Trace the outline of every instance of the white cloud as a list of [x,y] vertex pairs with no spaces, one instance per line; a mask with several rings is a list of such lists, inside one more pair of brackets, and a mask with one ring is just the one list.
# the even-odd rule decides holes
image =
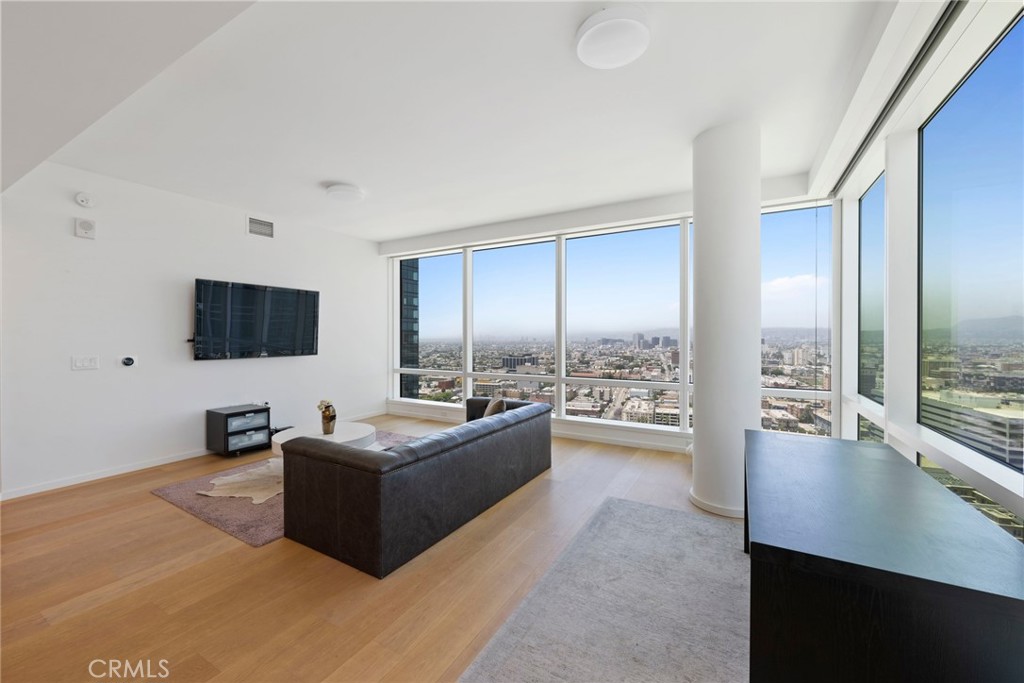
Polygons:
[[[813,327],[817,324],[823,326],[828,325],[827,315],[829,304],[829,278],[816,276],[812,274],[802,274],[794,276],[782,277],[762,283],[762,327]],[[817,312],[817,322],[815,318]]]

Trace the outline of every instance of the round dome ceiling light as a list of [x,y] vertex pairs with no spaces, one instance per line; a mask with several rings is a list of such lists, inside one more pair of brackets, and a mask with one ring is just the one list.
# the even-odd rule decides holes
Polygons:
[[326,186],[326,192],[329,198],[336,201],[348,203],[352,203],[360,201],[365,198],[366,194],[365,190],[356,185],[348,183],[336,183]]
[[576,35],[576,51],[579,58],[586,66],[602,70],[618,68],[631,63],[644,54],[650,42],[650,32],[645,11],[637,6],[624,5],[606,8],[590,16],[579,28]]

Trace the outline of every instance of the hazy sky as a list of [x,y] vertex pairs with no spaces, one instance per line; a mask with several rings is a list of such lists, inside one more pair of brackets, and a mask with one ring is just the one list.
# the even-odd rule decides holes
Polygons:
[[423,258],[419,258],[419,301],[420,339],[426,340],[462,338],[462,257],[461,252],[447,255]]
[[883,331],[885,268],[885,180],[884,174],[873,183],[860,200],[860,331]]
[[1019,23],[923,129],[922,142],[923,194],[923,325],[925,329],[943,328],[967,319],[1024,315],[1024,23]]
[[[570,339],[658,332],[678,335],[679,298],[679,225],[605,235],[567,239],[566,253],[567,333]],[[762,220],[762,313],[764,327],[827,327],[829,319],[831,269],[831,207],[766,214]],[[555,308],[555,244],[550,242],[483,250],[474,253],[474,333],[477,339],[553,339]],[[420,304],[421,338],[425,340],[458,338],[461,333],[461,255],[454,254],[420,259]]]
[[830,206],[763,214],[761,224],[762,327],[828,327],[830,323],[831,293],[831,253],[832,211]]
[[473,311],[474,338],[483,340],[488,339],[513,340],[523,338],[553,340],[555,331],[555,242],[548,242],[476,251],[473,257],[474,304]]
[[566,253],[567,334],[571,340],[583,337],[618,337],[638,332],[649,334],[658,329],[678,338],[679,321],[680,231],[677,224],[665,227],[567,240]]

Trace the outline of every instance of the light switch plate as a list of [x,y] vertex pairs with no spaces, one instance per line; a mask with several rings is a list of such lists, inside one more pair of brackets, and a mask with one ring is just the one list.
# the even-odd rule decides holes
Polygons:
[[71,363],[71,368],[73,371],[92,370],[99,370],[99,357],[83,355],[84,356],[72,356]]

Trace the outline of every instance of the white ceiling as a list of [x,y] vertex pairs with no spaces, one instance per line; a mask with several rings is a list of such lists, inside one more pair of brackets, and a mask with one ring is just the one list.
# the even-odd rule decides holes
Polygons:
[[[574,3],[257,3],[198,45],[55,154],[56,162],[245,209],[253,214],[317,225],[373,240],[386,240],[681,191],[691,188],[691,140],[707,127],[750,116],[762,123],[764,178],[808,172],[821,149],[829,143],[893,5],[861,2],[647,3],[653,43],[642,59],[618,71],[595,71],[576,60],[572,41],[578,25],[602,4]],[[367,189],[367,200],[357,205],[338,204],[325,197],[323,183],[351,181]]]
[[107,2],[3,2],[0,6],[2,17],[2,168],[3,190],[11,185],[172,63],[252,3],[248,2],[155,3]]

